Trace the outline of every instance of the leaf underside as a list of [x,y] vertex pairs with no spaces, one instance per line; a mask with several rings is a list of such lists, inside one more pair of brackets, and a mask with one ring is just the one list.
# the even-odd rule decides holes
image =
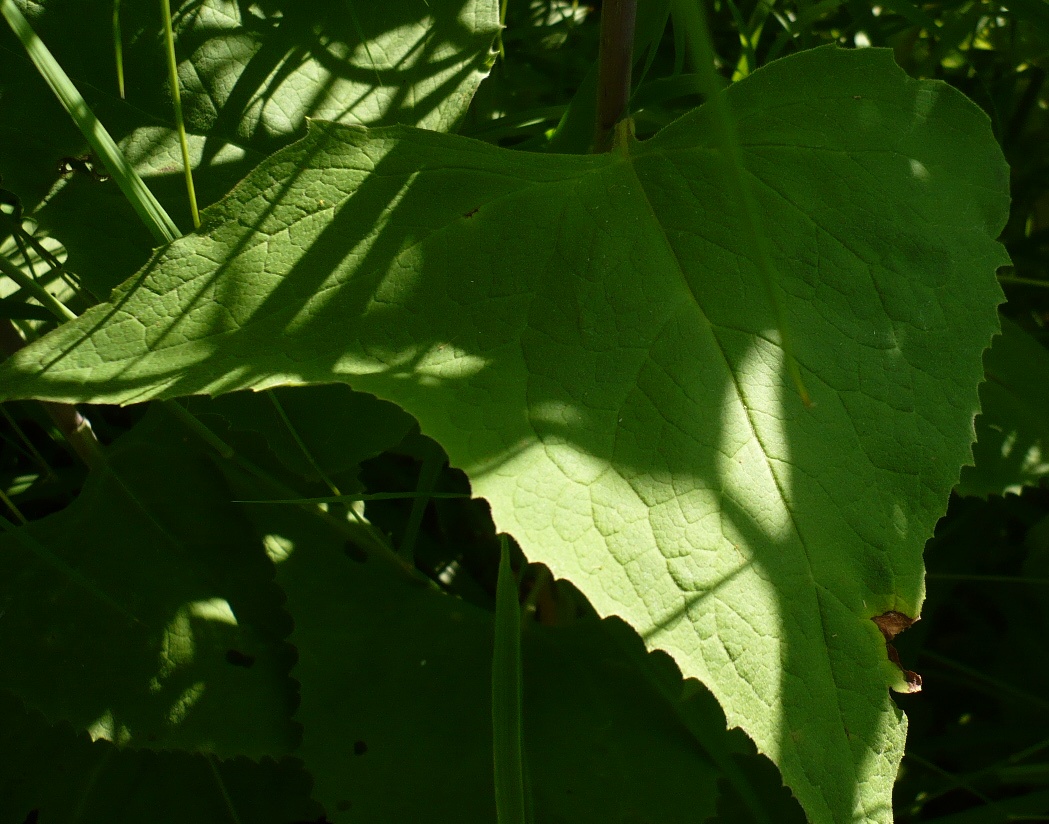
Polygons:
[[741,136],[743,159],[777,271],[776,290],[814,406],[804,409],[787,378],[774,314],[729,184],[730,173],[705,109],[695,110],[650,140],[604,156],[535,156],[404,127],[370,130],[316,123],[304,140],[270,158],[206,215],[200,234],[168,246],[102,305],[14,357],[2,370],[3,396],[125,403],[160,397],[339,381],[397,403],[416,417],[490,502],[497,527],[514,535],[528,556],[576,584],[603,615],[619,615],[716,693],[730,725],[742,727],[774,761],[813,821],[887,820],[906,727],[887,690],[902,683],[872,617],[890,610],[917,617],[923,597],[922,548],[970,456],[982,353],[997,329],[995,268],[1008,261],[996,239],[1007,212],[1007,170],[983,113],[944,83],[908,80],[885,51],[824,48],[775,62],[725,92]]

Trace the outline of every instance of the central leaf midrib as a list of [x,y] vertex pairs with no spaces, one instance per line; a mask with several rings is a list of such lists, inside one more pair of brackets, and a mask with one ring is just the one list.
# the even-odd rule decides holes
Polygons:
[[804,550],[810,578],[814,587],[816,580],[808,550],[789,501],[784,492],[783,487],[773,467],[741,387],[739,377],[721,343],[714,331],[714,325],[707,315],[699,298],[687,276],[678,254],[667,234],[629,157],[621,164],[627,167],[641,199],[659,232],[659,236],[675,265],[675,269],[692,298],[695,305],[707,326],[729,374],[738,400],[745,413],[752,434],[759,444],[768,470],[776,486],[777,492],[790,516],[792,526]]
[[[772,465],[766,447],[761,438],[749,406],[745,401],[738,375],[714,331],[714,327],[686,274],[680,258],[665,230],[639,177],[631,157],[627,155],[621,159],[621,165],[626,167],[640,198],[649,214],[670,257],[674,262],[676,270],[692,298],[695,305],[707,325],[712,338],[731,378],[738,401],[743,409],[753,436],[759,445],[767,468],[782,502],[790,517],[791,525],[801,547],[812,585],[811,590],[823,637],[822,656],[835,688],[835,702],[838,712],[841,732],[845,730],[845,719],[838,696],[838,683],[829,650],[829,631],[820,603],[811,555],[779,478]],[[844,742],[847,749],[851,749],[846,738]]]

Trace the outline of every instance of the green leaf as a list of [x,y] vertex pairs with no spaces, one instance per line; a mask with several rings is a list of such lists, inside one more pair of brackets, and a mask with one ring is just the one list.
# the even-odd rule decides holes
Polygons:
[[[305,133],[307,117],[367,125],[401,123],[448,131],[458,122],[488,70],[490,48],[498,26],[498,0],[433,0],[380,4],[350,0],[278,1],[240,5],[222,0],[189,0],[173,10],[182,95],[198,197],[203,205],[214,202],[265,156]],[[0,75],[0,174],[6,187],[18,193],[44,229],[60,239],[70,251],[69,265],[101,297],[142,263],[155,245],[114,184],[79,175],[64,183],[57,172],[62,157],[79,157],[88,147],[5,24],[0,25],[0,49],[5,69]],[[113,0],[18,2],[33,26],[170,215],[187,231],[192,229],[165,65],[160,7],[154,3],[124,3],[121,7],[127,99],[119,98],[114,67]]]
[[235,506],[218,470],[186,438],[174,420],[157,411],[108,450],[107,467],[91,475],[80,497],[67,510],[0,535],[0,626],[0,684],[52,720],[62,720],[97,737],[140,748],[179,748],[227,755],[283,755],[295,744],[289,715],[295,689],[287,676],[292,654],[282,641],[289,628],[266,553]]
[[[288,420],[283,421],[277,407],[261,394],[237,393],[224,396],[207,403],[191,402],[190,409],[197,414],[221,415],[233,433],[234,446],[240,451],[241,442],[236,437],[236,432],[255,432],[261,435],[284,467],[302,478],[312,481],[322,480],[318,472],[331,476],[356,471],[361,462],[377,455],[401,441],[416,424],[411,418],[394,405],[351,390],[342,384],[271,390]],[[300,443],[292,433],[292,427],[298,436]]]
[[962,495],[986,496],[1020,492],[1024,486],[1036,485],[1049,474],[1049,351],[1014,322],[1002,317],[1002,334],[995,338],[984,357],[986,380],[980,387],[981,413],[976,419],[977,442],[973,449],[974,466],[964,466],[957,490]]
[[650,140],[601,156],[533,156],[420,130],[318,126],[301,142],[269,160],[205,217],[204,234],[174,243],[104,305],[18,354],[0,371],[5,396],[119,402],[289,384],[341,381],[404,406],[490,502],[496,527],[515,536],[528,556],[579,586],[602,615],[619,615],[717,695],[730,725],[742,727],[775,762],[812,821],[888,820],[906,724],[886,688],[904,686],[872,618],[890,610],[918,616],[923,596],[921,552],[970,453],[982,353],[997,329],[995,268],[1008,260],[995,240],[1007,215],[1007,169],[983,113],[944,83],[906,79],[886,51],[824,48],[775,62],[726,90],[779,279],[779,300],[814,407],[805,409],[787,379],[774,314],[731,188],[706,107],[689,114]]
[[141,824],[144,820],[161,824],[229,824],[238,820],[274,824],[318,819],[317,805],[309,798],[309,781],[300,764],[289,759],[256,763],[243,759],[224,761],[200,754],[122,750],[105,741],[91,742],[86,735],[77,735],[67,725],[49,726],[39,714],[28,712],[16,698],[0,690],[0,745],[6,755],[0,768],[0,823],[13,824],[35,821],[86,824]]
[[[301,702],[296,717],[304,730],[300,754],[315,782],[315,793],[331,821],[496,821],[492,745],[492,651],[495,629],[492,614],[429,587],[378,561],[356,562],[293,511],[255,510],[265,532],[282,535],[290,552],[276,569],[296,625],[291,639],[300,654],[293,673],[301,685]],[[523,635],[524,741],[537,821],[599,823],[637,820],[690,824],[713,812],[718,771],[708,751],[729,748],[723,717],[705,689],[686,705],[679,674],[659,673],[678,693],[668,702],[623,654],[622,637],[629,629],[590,619],[553,630],[530,624]],[[682,722],[683,716],[708,734],[698,745]]]

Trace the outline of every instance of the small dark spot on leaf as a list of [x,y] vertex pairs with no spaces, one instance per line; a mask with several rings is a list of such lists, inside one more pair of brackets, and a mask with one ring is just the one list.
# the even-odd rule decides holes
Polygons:
[[364,563],[368,558],[367,552],[362,547],[351,541],[346,541],[344,545],[344,552],[348,558],[359,563]]
[[37,824],[39,817],[39,809],[32,809],[28,814],[24,820],[23,824]]
[[360,756],[365,754],[368,750],[367,744],[362,740],[358,740],[353,744],[354,754]]
[[255,657],[241,652],[234,649],[228,649],[225,655],[225,660],[232,665],[246,668],[250,668],[255,662]]
[[478,212],[480,207],[475,207],[463,215],[464,218],[470,218],[474,216]]
[[900,669],[904,676],[907,685],[906,692],[911,693],[921,692],[922,687],[922,680],[920,675],[903,667],[897,651],[891,643],[898,634],[912,626],[917,620],[897,611],[889,611],[871,619],[878,627],[886,641],[887,653],[890,661]]

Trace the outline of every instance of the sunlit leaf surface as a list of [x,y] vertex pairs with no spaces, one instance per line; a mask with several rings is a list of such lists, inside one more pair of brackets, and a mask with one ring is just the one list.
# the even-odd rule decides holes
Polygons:
[[620,616],[714,691],[732,725],[740,725],[775,762],[813,821],[887,820],[906,726],[887,689],[905,685],[872,618],[890,610],[916,617],[923,599],[922,549],[970,452],[982,353],[997,329],[995,268],[1007,259],[995,240],[1007,214],[1006,168],[982,113],[943,83],[909,81],[884,51],[820,49],[772,63],[727,91],[742,139],[742,156],[778,273],[775,287],[814,406],[805,409],[788,378],[766,283],[760,275],[707,110],[693,112],[648,141],[602,156],[532,156],[426,131],[316,125],[306,139],[266,162],[208,215],[200,234],[172,244],[101,306],[13,358],[1,373],[5,396],[121,402],[287,384],[341,381],[399,404],[415,416],[490,502],[497,527],[514,534],[528,555],[579,586],[601,613]]

